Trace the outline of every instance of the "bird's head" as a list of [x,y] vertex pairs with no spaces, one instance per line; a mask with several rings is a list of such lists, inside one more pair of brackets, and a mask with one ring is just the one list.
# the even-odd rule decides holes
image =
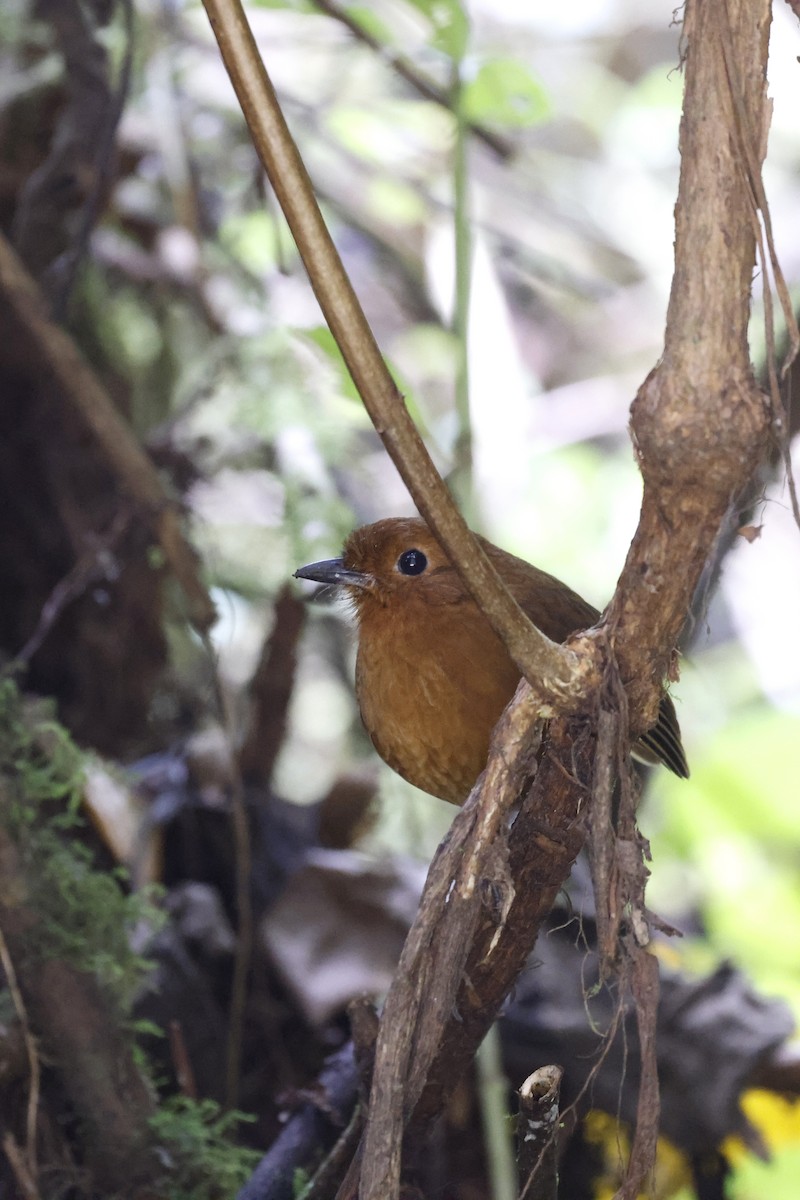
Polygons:
[[345,588],[359,618],[372,605],[389,606],[416,601],[438,605],[457,602],[467,595],[459,576],[431,531],[421,519],[391,518],[358,528],[347,538],[341,558],[312,563],[297,570],[294,577]]

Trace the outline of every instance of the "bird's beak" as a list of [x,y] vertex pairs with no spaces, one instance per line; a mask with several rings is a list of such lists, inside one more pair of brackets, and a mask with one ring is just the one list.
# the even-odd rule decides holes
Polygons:
[[368,588],[371,584],[371,578],[366,574],[348,569],[344,566],[343,559],[335,559],[319,561],[299,568],[294,574],[294,578],[310,580],[329,585],[342,585],[361,588]]

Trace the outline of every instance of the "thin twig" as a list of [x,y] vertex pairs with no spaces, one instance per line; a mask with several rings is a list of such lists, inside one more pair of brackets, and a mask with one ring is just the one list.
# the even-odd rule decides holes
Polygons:
[[463,511],[473,524],[476,516],[476,498],[474,492],[472,429],[470,406],[469,332],[472,284],[472,232],[467,130],[463,112],[463,62],[453,63],[453,107],[457,118],[453,152],[453,213],[455,278],[453,316],[453,330],[456,342],[455,408],[458,421],[458,430],[454,453],[455,466],[453,483]]
[[95,580],[104,578],[108,569],[109,557],[130,526],[133,515],[130,511],[120,510],[116,515],[108,531],[96,540],[54,587],[42,606],[36,627],[22,648],[15,657],[15,663],[28,663],[38,651],[60,617],[69,605],[81,596]]
[[[315,7],[347,28],[358,41],[371,48],[421,95],[452,112],[450,100],[446,94],[416,68],[411,61],[404,56],[389,49],[380,40],[359,24],[356,18],[330,0],[315,0]],[[473,134],[480,139],[503,160],[511,158],[516,151],[513,143],[480,123],[472,122],[468,127]]]
[[506,645],[523,675],[533,682],[547,705],[570,707],[586,685],[583,675],[591,671],[591,653],[580,659],[573,651],[552,643],[530,624],[468,529],[430,457],[392,379],[322,217],[309,178],[286,123],[239,0],[204,0],[207,13],[258,153],[289,224],[324,315],[374,425],[420,511],[446,549],[469,589]]
[[[36,1043],[30,1028],[27,1011],[17,977],[12,956],[1,928],[0,931],[0,957],[15,1010],[21,1026],[29,1067],[29,1088],[26,1115],[26,1144],[24,1155],[26,1170],[34,1186],[38,1174],[36,1148],[37,1132],[37,1117],[40,1088],[40,1064]],[[6,1146],[6,1151],[11,1160],[11,1154]]]
[[6,1130],[3,1135],[2,1140],[3,1149],[8,1159],[20,1190],[20,1200],[41,1200],[35,1180],[30,1173],[26,1157],[10,1130]]
[[358,1101],[347,1126],[305,1189],[299,1193],[297,1200],[330,1200],[336,1193],[346,1175],[358,1146],[364,1123],[364,1107]]
[[195,1100],[198,1096],[194,1072],[180,1021],[174,1019],[169,1022],[169,1038],[171,1058],[179,1090],[182,1095]]

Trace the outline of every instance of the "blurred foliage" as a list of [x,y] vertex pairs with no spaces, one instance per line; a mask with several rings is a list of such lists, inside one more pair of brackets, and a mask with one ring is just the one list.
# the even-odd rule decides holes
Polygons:
[[732,1200],[758,1200],[767,1194],[773,1200],[787,1200],[796,1195],[797,1181],[800,1176],[800,1102],[755,1089],[744,1095],[742,1106],[748,1117],[764,1135],[770,1153],[773,1157],[767,1162],[761,1161],[747,1151],[741,1143],[729,1145],[724,1148],[735,1166],[731,1192]]

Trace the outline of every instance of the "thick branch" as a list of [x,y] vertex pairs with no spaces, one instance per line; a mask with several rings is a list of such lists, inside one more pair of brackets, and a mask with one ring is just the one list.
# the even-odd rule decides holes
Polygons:
[[577,737],[571,722],[557,721],[550,725],[547,746],[533,785],[523,803],[508,840],[508,875],[514,890],[500,929],[498,914],[484,907],[466,962],[454,1009],[440,1042],[413,1117],[419,1125],[440,1111],[445,1099],[468,1066],[485,1033],[526,962],[540,929],[567,877],[586,837],[580,816],[588,799],[593,767],[594,742]]
[[750,362],[747,335],[758,216],[750,179],[763,160],[767,116],[765,79],[771,0],[691,0],[686,6],[686,85],[680,144],[682,163],[676,215],[675,271],[670,299],[663,359],[642,386],[632,408],[631,430],[646,485],[640,521],[609,615],[609,625],[629,695],[631,712],[639,716],[639,732],[653,720],[657,695],[694,590],[729,503],[754,472],[764,454],[769,428],[769,407],[756,385]]
[[411,1115],[419,1127],[440,1111],[444,1099],[467,1068],[533,946],[540,927],[582,844],[583,834],[577,822],[591,769],[591,746],[585,742],[576,748],[562,721],[552,726],[548,749],[507,842],[504,827],[508,808],[518,801],[532,766],[528,730],[532,712],[531,690],[523,687],[498,724],[487,770],[459,815],[432,865],[421,904],[384,1007],[379,1037],[362,1169],[361,1200],[384,1200],[398,1194],[401,1134]]

